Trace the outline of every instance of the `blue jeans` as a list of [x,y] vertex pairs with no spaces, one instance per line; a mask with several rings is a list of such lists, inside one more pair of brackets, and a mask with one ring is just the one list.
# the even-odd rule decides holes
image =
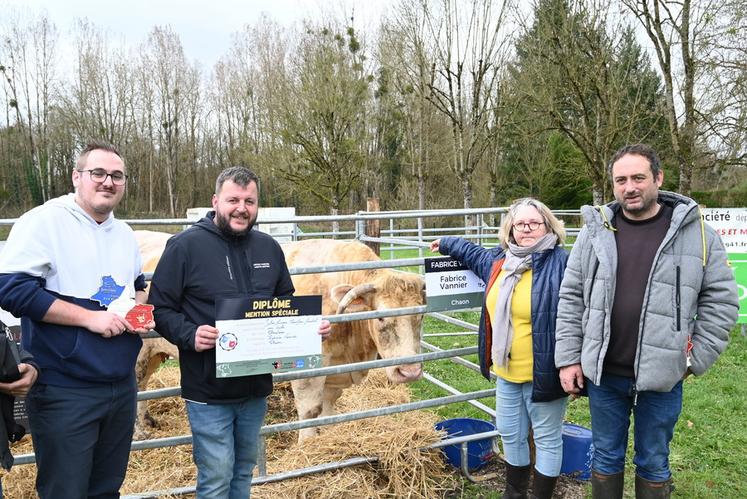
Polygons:
[[36,485],[39,496],[43,499],[72,498],[118,498],[121,485],[125,477],[135,420],[137,388],[134,377],[130,379],[115,383],[103,383],[99,386],[80,388],[63,387],[38,383],[32,387],[26,399],[29,421],[37,465]]
[[634,418],[634,447],[635,453],[633,461],[636,467],[636,473],[646,480],[659,482],[668,480],[671,476],[669,465],[669,444],[673,436],[674,428],[682,409],[682,382],[677,383],[670,392],[658,392],[648,391],[638,392],[635,402],[634,379],[612,375],[602,375],[601,385],[594,385],[589,379],[585,380],[588,391],[594,449],[593,470],[608,475],[624,471],[631,411]]
[[530,456],[528,439],[530,424],[532,429],[536,452],[535,469],[546,476],[554,477],[559,475],[562,462],[562,425],[567,403],[567,396],[548,402],[531,402],[532,382],[513,383],[499,377],[497,381],[496,400],[496,417],[497,429],[501,436],[506,461],[513,466],[525,466],[530,464]]
[[251,476],[257,461],[259,442],[259,434],[268,405],[264,396],[240,403],[222,404],[204,404],[187,401],[187,411],[193,437],[193,456],[198,472],[196,496],[202,499],[244,499],[250,497]]

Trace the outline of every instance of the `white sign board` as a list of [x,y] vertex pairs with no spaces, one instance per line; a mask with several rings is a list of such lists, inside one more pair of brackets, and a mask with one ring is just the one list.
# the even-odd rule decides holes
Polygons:
[[425,275],[427,306],[427,312],[481,307],[486,284],[464,264],[450,257],[425,258]]

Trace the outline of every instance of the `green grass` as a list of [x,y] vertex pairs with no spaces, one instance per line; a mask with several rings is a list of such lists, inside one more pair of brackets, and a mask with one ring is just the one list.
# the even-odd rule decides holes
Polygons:
[[[726,499],[747,497],[747,418],[747,338],[743,337],[737,328],[732,334],[729,346],[717,363],[703,377],[690,377],[685,381],[683,411],[676,427],[670,455],[676,490],[674,498],[717,498]],[[493,384],[485,380],[477,373],[448,360],[427,362],[424,370],[463,392],[493,388]],[[471,417],[489,420],[489,416],[466,403],[460,403],[438,408],[434,411],[442,418]],[[580,398],[569,403],[566,420],[590,428],[590,422],[587,399]],[[445,349],[476,345],[476,336],[425,338],[428,342]],[[426,381],[422,380],[411,385],[414,398],[423,399],[447,395],[447,393]],[[626,497],[633,498],[634,467],[632,463],[632,424],[626,466]],[[454,332],[462,329],[428,317],[424,321],[424,332]],[[473,494],[464,497],[493,497],[479,487],[470,485],[467,490]],[[453,315],[476,324],[478,313],[453,313]],[[494,397],[480,400],[490,407],[494,407]],[[476,356],[468,356],[469,360],[476,362]]]
[[682,414],[676,427],[671,449],[670,461],[674,471],[677,496],[693,498],[747,498],[747,458],[747,339],[736,329],[731,336],[731,341],[725,353],[703,377],[687,379],[684,385],[684,400]]
[[[447,383],[462,392],[467,392],[490,389],[494,388],[494,384],[486,380],[478,373],[465,367],[456,365],[450,359],[428,362],[425,369],[429,374]],[[489,416],[483,412],[467,403],[460,403],[441,407],[435,410],[439,415],[445,419],[457,417],[470,417],[489,420]],[[476,335],[466,335],[449,337],[423,338],[428,342],[442,349],[450,349],[467,347],[476,345]],[[449,393],[425,380],[421,380],[410,385],[415,398],[424,399],[450,395]],[[424,332],[451,332],[464,331],[464,329],[426,316],[424,322]],[[479,314],[472,312],[459,312],[451,315],[469,322],[476,323]],[[494,397],[479,400],[486,405],[494,409],[495,403]],[[463,357],[472,362],[477,363],[477,354]]]

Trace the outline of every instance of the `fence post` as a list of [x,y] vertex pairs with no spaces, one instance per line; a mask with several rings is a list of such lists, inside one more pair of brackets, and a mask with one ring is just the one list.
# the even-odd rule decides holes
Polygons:
[[[365,233],[365,220],[359,218],[355,220],[355,239],[360,241]],[[359,211],[355,214],[360,215],[365,212]]]
[[[423,231],[423,218],[418,216],[417,221],[418,240],[421,244],[423,241],[424,236]],[[419,257],[423,257],[424,253],[424,251],[423,247],[419,247],[418,250],[418,255]]]
[[478,214],[476,218],[477,226],[477,236],[478,234],[477,244],[481,246],[483,245],[483,224],[484,220],[483,215],[481,212],[480,214]]
[[[365,235],[372,237],[379,238],[381,233],[380,228],[380,219],[365,219]],[[367,213],[380,212],[379,199],[370,196],[367,200]],[[380,242],[372,242],[366,241],[365,244],[371,248],[379,257],[380,255]]]
[[[397,237],[394,234],[394,219],[390,217],[389,222],[389,227],[390,233],[389,237],[393,238]],[[392,242],[391,241],[389,245],[390,259],[394,259],[394,243]]]

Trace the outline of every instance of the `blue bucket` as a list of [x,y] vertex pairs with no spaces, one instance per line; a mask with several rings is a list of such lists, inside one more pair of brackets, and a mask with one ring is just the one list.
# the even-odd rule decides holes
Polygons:
[[561,468],[561,474],[570,476],[579,480],[590,480],[591,476],[591,467],[593,454],[592,435],[591,430],[581,426],[569,423],[564,423],[562,431],[563,451],[563,456]]
[[[458,418],[441,421],[435,425],[436,430],[442,430],[447,432],[447,437],[451,438],[476,434],[495,430],[495,425],[487,421],[470,418]],[[493,455],[492,444],[492,438],[488,438],[467,443],[468,455],[467,463],[469,470],[477,469],[485,465]],[[454,444],[442,448],[448,463],[457,468],[461,468],[461,444]]]

